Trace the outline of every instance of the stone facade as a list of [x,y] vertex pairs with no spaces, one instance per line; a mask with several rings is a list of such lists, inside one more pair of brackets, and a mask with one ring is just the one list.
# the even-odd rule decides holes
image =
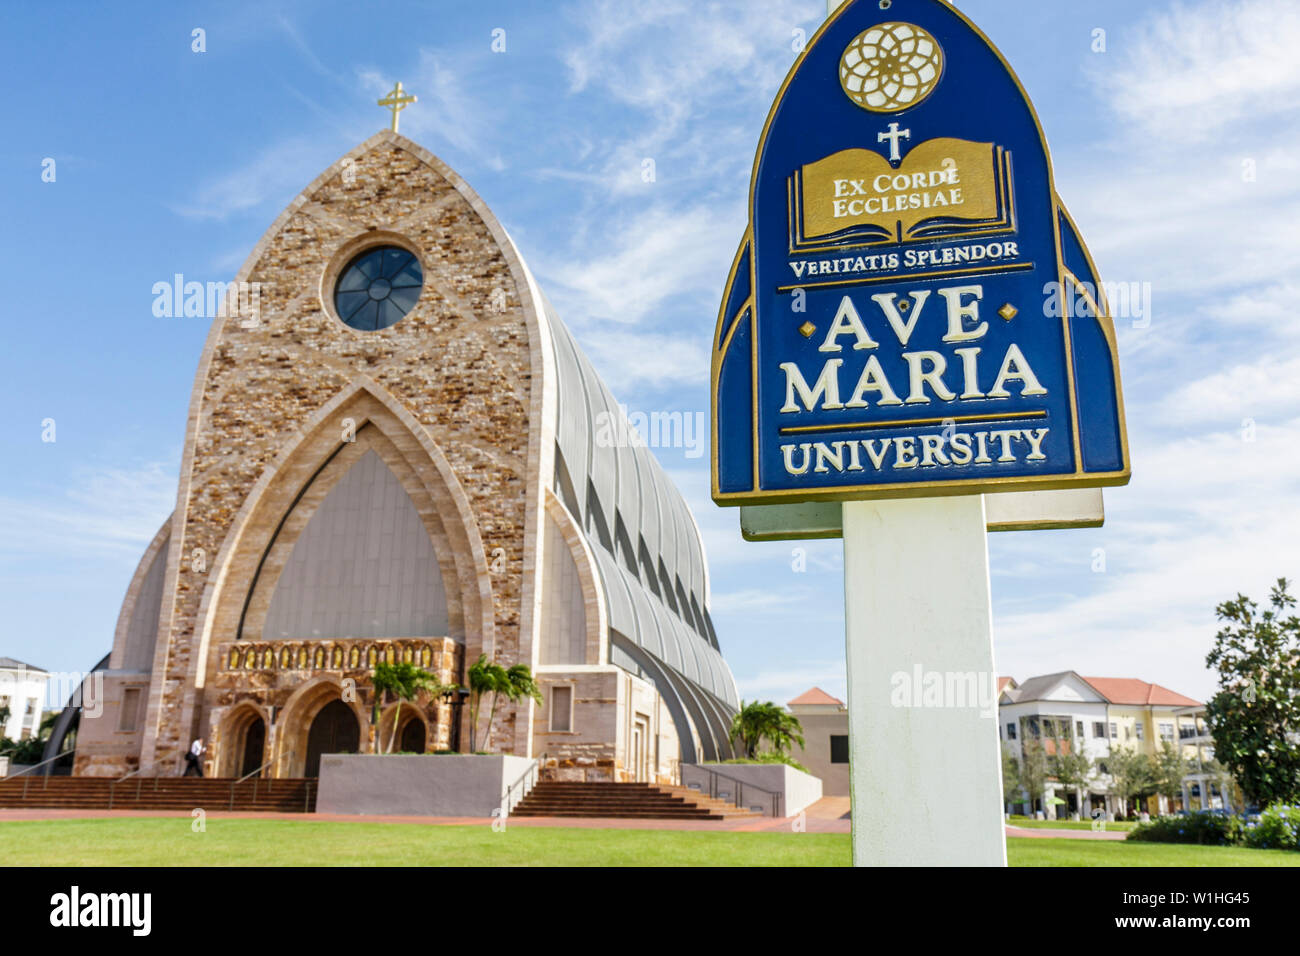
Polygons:
[[[298,474],[316,466],[311,454],[297,470],[289,457],[310,429],[335,447],[347,429],[350,406],[336,401],[362,384],[404,413],[445,455],[450,491],[463,497],[479,540],[468,559],[480,567],[467,581],[486,600],[485,628],[472,621],[463,635],[471,652],[489,650],[505,665],[519,660],[532,362],[519,289],[496,239],[452,178],[396,136],[381,134],[303,193],[261,242],[236,280],[258,284],[261,314],[218,318],[202,360],[191,419],[169,563],[163,617],[164,645],[157,659],[145,746],[158,756],[203,731],[203,706],[221,706],[220,699],[200,700],[214,624],[220,637],[231,636],[222,592],[249,575],[284,512],[249,505],[274,496],[276,481],[295,494]],[[357,333],[332,315],[332,278],[358,250],[380,238],[417,250],[426,278],[420,301],[401,323],[378,333]],[[501,714],[500,737],[511,740],[512,708]]]
[[[143,688],[141,713],[128,735],[101,724],[81,736],[76,772],[115,775],[142,767],[168,774],[196,735],[208,741],[208,773],[234,775],[256,757],[259,737],[272,776],[302,773],[312,718],[333,701],[348,703],[362,730],[362,747],[391,732],[392,707],[371,727],[370,670],[378,660],[418,663],[449,684],[465,682],[465,668],[483,654],[505,666],[528,663],[546,688],[563,682],[572,688],[576,729],[552,733],[546,706],[500,704],[491,732],[491,750],[527,756],[545,753],[556,771],[589,771],[609,779],[671,777],[679,741],[700,739],[692,727],[677,728],[654,682],[610,663],[607,593],[583,525],[556,495],[557,396],[556,355],[541,295],[499,222],[466,184],[435,157],[396,133],[379,133],[326,170],[278,217],[234,279],[257,292],[211,326],[192,394],[175,512],[151,545],[130,587],[111,657],[121,685]],[[447,634],[373,638],[263,632],[276,586],[309,522],[349,470],[365,455],[376,455],[409,498],[432,546],[446,599]],[[360,254],[376,246],[399,246],[420,261],[424,283],[414,307],[398,323],[377,331],[356,331],[334,314],[333,293],[338,276]],[[468,745],[468,708],[422,698],[401,715],[424,722],[428,749],[447,749],[457,735]],[[551,648],[564,648],[565,665],[548,666],[541,653],[543,628]]]

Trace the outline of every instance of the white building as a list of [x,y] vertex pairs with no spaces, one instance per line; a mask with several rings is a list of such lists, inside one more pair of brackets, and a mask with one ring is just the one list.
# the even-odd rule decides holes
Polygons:
[[1181,707],[1177,713],[1180,719],[1178,724],[1179,742],[1188,758],[1190,770],[1183,783],[1183,806],[1192,809],[1222,809],[1230,807],[1230,802],[1225,801],[1223,790],[1228,784],[1221,774],[1212,772],[1214,758],[1214,744],[1206,718],[1206,709],[1204,705]]
[[39,730],[49,675],[44,670],[8,657],[0,657],[0,711],[9,708],[8,718],[3,723],[3,736],[16,741],[36,735]]
[[[1077,814],[1088,816],[1100,809],[1109,817],[1120,811],[1105,764],[1115,746],[1155,756],[1165,741],[1181,748],[1191,771],[1184,781],[1182,807],[1215,806],[1219,786],[1204,774],[1204,765],[1213,755],[1204,753],[1209,741],[1202,704],[1159,685],[1132,678],[1084,677],[1071,670],[1032,678],[1020,684],[1009,678],[999,680],[999,735],[1018,761],[1023,759],[1024,740],[1037,737],[1051,757],[1060,741],[1063,747],[1082,746],[1096,769],[1084,790],[1081,811],[1077,790],[1049,777],[1041,804],[1020,807],[1026,811],[1042,811],[1047,818],[1068,818]],[[1163,796],[1154,796],[1142,808],[1153,814],[1172,812],[1178,808]]]

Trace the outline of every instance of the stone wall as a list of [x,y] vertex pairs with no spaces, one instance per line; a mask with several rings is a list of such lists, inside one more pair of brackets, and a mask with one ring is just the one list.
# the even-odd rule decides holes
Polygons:
[[[434,158],[395,134],[380,134],[309,187],[262,240],[238,278],[259,285],[260,314],[217,319],[199,369],[182,467],[178,519],[174,522],[145,746],[156,754],[181,745],[202,726],[209,640],[214,645],[234,639],[233,629],[217,615],[226,582],[248,577],[279,514],[264,514],[249,523],[258,497],[276,494],[276,481],[300,480],[308,466],[277,472],[334,399],[363,382],[392,398],[419,441],[436,443],[452,473],[450,494],[461,496],[472,515],[471,540],[481,541],[482,592],[492,633],[466,619],[467,652],[483,647],[506,666],[519,659],[533,373],[530,332],[509,263],[480,214]],[[367,333],[351,330],[331,314],[332,276],[374,239],[404,245],[418,254],[426,280],[419,302],[402,321],[386,330]],[[508,748],[514,740],[515,710],[504,706],[493,736]],[[212,706],[223,706],[236,689],[218,677]],[[256,675],[240,677],[251,694]]]

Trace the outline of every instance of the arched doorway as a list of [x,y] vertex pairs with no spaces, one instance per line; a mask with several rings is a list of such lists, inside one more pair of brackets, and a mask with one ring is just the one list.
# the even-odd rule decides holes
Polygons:
[[426,747],[426,730],[424,722],[417,716],[412,715],[402,726],[399,735],[399,743],[397,748],[400,752],[409,753],[424,754]]
[[242,777],[250,775],[261,768],[264,762],[265,736],[265,723],[260,717],[256,717],[245,730],[243,747],[238,776]]
[[318,777],[321,757],[325,754],[350,752],[355,753],[359,751],[360,729],[356,716],[352,709],[341,700],[335,699],[323,707],[316,715],[312,722],[308,733],[307,752],[304,776]]

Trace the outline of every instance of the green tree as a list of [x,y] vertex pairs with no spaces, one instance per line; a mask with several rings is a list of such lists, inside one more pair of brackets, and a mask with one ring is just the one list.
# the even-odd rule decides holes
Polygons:
[[1207,715],[1217,757],[1239,783],[1247,802],[1265,805],[1279,802],[1289,804],[1300,802],[1300,619],[1295,614],[1296,599],[1289,593],[1289,582],[1282,577],[1270,591],[1270,607],[1261,613],[1256,603],[1242,594],[1217,606],[1217,617],[1226,624],[1218,633],[1205,663],[1219,672],[1219,690],[1207,704]]
[[1147,755],[1135,750],[1115,744],[1106,763],[1112,780],[1111,789],[1120,802],[1122,815],[1129,816],[1132,798],[1145,796],[1155,791],[1155,773],[1152,761]]
[[[544,700],[539,687],[534,678],[528,665],[520,663],[507,668],[504,689],[494,696],[492,709],[495,713],[498,696],[504,696],[511,702],[517,704],[526,699],[531,699],[540,706]],[[485,737],[485,750],[492,732],[492,720],[490,715]]]
[[543,699],[539,686],[534,678],[528,665],[519,663],[507,669],[482,655],[468,671],[471,696],[471,751],[476,752],[476,737],[478,718],[483,697],[490,694],[491,698],[483,747],[485,751],[489,746],[495,714],[502,698],[517,703],[525,699],[531,699],[540,705]]
[[1055,743],[1055,753],[1051,760],[1052,773],[1062,785],[1075,791],[1078,811],[1082,819],[1087,816],[1084,806],[1084,792],[1090,782],[1094,772],[1094,765],[1092,760],[1087,754],[1081,739],[1068,739],[1056,738]]
[[753,701],[748,703],[742,702],[742,706],[733,718],[729,739],[740,741],[747,757],[755,758],[763,741],[767,741],[772,752],[785,756],[795,742],[802,748],[805,742],[802,733],[802,727],[797,717],[771,701],[763,702]]
[[1022,788],[1020,765],[1014,754],[1010,744],[1003,744],[1002,751],[1002,781],[1004,804],[1010,804],[1015,796],[1021,792]]
[[403,701],[414,701],[421,691],[426,691],[432,696],[437,696],[448,689],[432,674],[409,663],[390,664],[381,662],[375,665],[371,678],[375,693],[373,723],[376,729],[375,749],[379,749],[380,742],[378,738],[380,713],[385,697],[390,694],[397,699],[388,745],[383,752],[392,753],[400,720],[400,711]]
[[1180,747],[1167,740],[1162,740],[1160,749],[1156,755],[1153,764],[1155,790],[1172,802],[1180,797],[1183,791],[1183,779],[1187,776],[1188,766]]
[[1046,783],[1050,770],[1048,758],[1041,739],[1035,735],[1027,732],[1022,735],[1022,759],[1020,767],[1020,776],[1021,788],[1027,796],[1029,814],[1033,815],[1035,802],[1042,799],[1045,795]]
[[470,693],[470,752],[477,752],[477,736],[478,718],[483,698],[489,694],[492,698],[492,707],[488,722],[488,737],[490,737],[491,724],[494,716],[497,697],[509,689],[509,678],[505,668],[483,655],[470,667],[467,673]]

